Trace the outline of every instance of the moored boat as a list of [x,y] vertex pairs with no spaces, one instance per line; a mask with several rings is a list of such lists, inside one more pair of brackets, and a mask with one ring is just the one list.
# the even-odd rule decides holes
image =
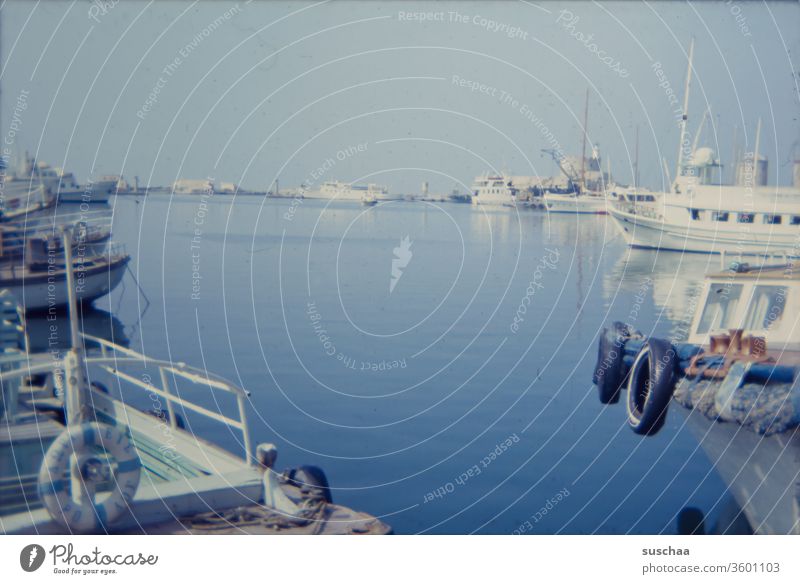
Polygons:
[[800,309],[800,275],[792,263],[755,266],[735,262],[728,271],[707,275],[686,343],[656,338],[646,338],[625,323],[616,323],[601,334],[594,376],[602,403],[615,403],[626,388],[627,421],[636,434],[653,435],[663,427],[669,409],[679,412],[725,482],[754,532],[772,534],[800,534],[800,349],[800,331],[797,320]]
[[554,213],[589,214],[607,214],[607,200],[605,195],[597,193],[569,194],[562,194],[545,192],[543,198],[547,211]]
[[27,258],[25,262],[0,265],[0,289],[8,289],[28,311],[34,312],[48,310],[66,306],[68,301],[68,291],[67,276],[70,271],[69,264],[76,273],[75,292],[79,303],[88,303],[109,293],[121,282],[131,256],[120,249],[112,246],[108,253],[84,256],[78,255],[68,262],[58,256],[56,251],[45,250],[45,257]]
[[759,155],[760,119],[755,134],[754,151],[748,154],[739,166],[738,184],[722,184],[721,173],[722,165],[710,147],[696,147],[706,118],[705,114],[693,142],[689,147],[686,131],[694,43],[690,47],[685,89],[685,98],[675,176],[669,192],[651,193],[650,201],[618,199],[610,205],[609,212],[627,243],[633,247],[688,252],[756,255],[782,253],[795,257],[800,256],[800,182],[791,187],[766,186],[766,161]]
[[475,205],[480,205],[484,207],[515,207],[517,202],[516,198],[518,193],[518,189],[514,185],[511,177],[504,174],[492,174],[486,173],[475,178],[472,185],[471,203]]

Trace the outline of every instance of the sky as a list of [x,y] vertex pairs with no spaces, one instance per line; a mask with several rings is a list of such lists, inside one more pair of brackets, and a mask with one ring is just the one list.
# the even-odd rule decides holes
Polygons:
[[3,146],[12,158],[27,150],[38,159],[74,172],[80,181],[105,174],[138,176],[141,185],[166,185],[179,178],[213,178],[256,190],[314,184],[331,179],[388,185],[392,192],[417,192],[425,180],[433,192],[465,191],[478,173],[504,170],[517,175],[553,175],[558,169],[543,149],[578,155],[582,145],[585,98],[589,92],[587,135],[619,182],[632,182],[638,127],[640,184],[660,189],[674,170],[679,144],[678,126],[690,39],[696,39],[689,111],[689,136],[692,141],[708,109],[697,144],[715,149],[729,177],[735,151],[753,150],[758,118],[762,120],[759,152],[768,158],[770,184],[791,184],[791,160],[800,157],[798,78],[800,51],[800,5],[796,2],[600,2],[344,2],[167,2],[82,0],[71,2],[4,2],[0,11]]

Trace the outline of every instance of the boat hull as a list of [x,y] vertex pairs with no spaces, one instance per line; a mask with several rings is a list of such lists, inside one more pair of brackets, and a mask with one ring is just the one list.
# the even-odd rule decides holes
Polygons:
[[595,197],[545,194],[543,198],[547,210],[552,213],[587,214],[607,214],[606,201],[603,197]]
[[58,195],[58,199],[59,203],[80,204],[84,203],[91,204],[103,204],[108,203],[111,194],[109,190],[104,188],[99,188],[90,190],[77,190],[61,191]]
[[786,432],[767,436],[756,434],[735,423],[720,422],[708,418],[698,411],[688,409],[673,401],[671,409],[679,411],[686,421],[686,425],[697,440],[724,481],[755,532],[761,534],[800,534],[800,427],[795,427]]
[[[28,312],[38,312],[67,306],[68,300],[66,277],[62,269],[50,277],[46,269],[41,272],[27,274],[18,279],[7,281],[0,281],[0,288],[7,288]],[[76,280],[75,287],[77,300],[82,303],[91,302],[111,292],[122,281],[130,256],[120,256],[109,261],[104,259],[83,271],[76,269]]]
[[727,227],[707,228],[688,223],[682,224],[665,222],[662,218],[644,216],[613,209],[609,212],[615,221],[627,243],[633,248],[654,249],[700,253],[730,253],[744,255],[760,255],[785,253],[790,256],[797,256],[797,233],[772,233],[765,235]]
[[516,208],[516,199],[512,196],[498,196],[486,195],[471,196],[471,205],[478,205],[487,208]]

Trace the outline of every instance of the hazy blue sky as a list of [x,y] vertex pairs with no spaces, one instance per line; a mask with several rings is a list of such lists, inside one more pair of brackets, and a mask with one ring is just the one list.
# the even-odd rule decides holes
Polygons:
[[[639,125],[641,182],[660,187],[662,156],[674,168],[678,136],[674,107],[664,86],[667,81],[681,102],[689,39],[696,37],[695,72],[689,116],[693,133],[708,106],[714,127],[708,126],[701,141],[717,150],[725,163],[732,159],[734,126],[741,146],[746,138],[752,147],[757,118],[764,119],[760,151],[770,158],[770,182],[788,183],[800,136],[797,71],[800,48],[800,9],[797,2],[758,3],[732,2],[575,3],[525,2],[399,3],[374,1],[313,3],[279,2],[150,2],[131,0],[103,4],[85,1],[4,2],[2,10],[2,112],[4,141],[85,178],[90,174],[121,173],[151,184],[166,184],[178,177],[212,177],[263,190],[279,175],[282,186],[298,185],[323,165],[318,179],[366,180],[388,184],[396,192],[414,191],[426,179],[433,190],[448,191],[490,168],[506,168],[516,174],[553,174],[556,166],[539,151],[556,145],[569,154],[579,151],[585,91],[590,90],[589,136],[611,160],[613,172],[624,182],[631,179],[635,128]],[[404,13],[438,12],[433,21],[421,22]],[[484,85],[484,93],[459,84],[460,79]],[[362,152],[335,155],[362,143]]]

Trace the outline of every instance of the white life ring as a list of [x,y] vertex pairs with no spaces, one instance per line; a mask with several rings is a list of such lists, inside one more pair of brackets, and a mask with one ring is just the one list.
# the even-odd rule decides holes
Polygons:
[[[40,499],[56,521],[77,532],[95,531],[105,529],[128,507],[136,492],[140,479],[141,463],[136,451],[124,432],[113,426],[92,422],[66,428],[49,447],[40,469],[38,480],[38,490]],[[95,452],[95,447],[103,450],[117,462],[116,472],[109,476],[113,485],[110,494],[101,501],[92,501],[90,505],[82,504],[73,498],[71,468],[75,456],[79,462],[88,460]]]

